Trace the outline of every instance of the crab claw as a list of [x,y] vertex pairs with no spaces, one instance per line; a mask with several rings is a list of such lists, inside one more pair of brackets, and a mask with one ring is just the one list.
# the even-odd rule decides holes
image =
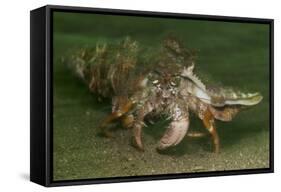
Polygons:
[[187,131],[189,126],[189,120],[186,118],[180,120],[171,122],[171,123],[165,132],[158,144],[157,150],[163,150],[167,148],[173,146],[177,146],[175,145],[179,144],[186,134]]

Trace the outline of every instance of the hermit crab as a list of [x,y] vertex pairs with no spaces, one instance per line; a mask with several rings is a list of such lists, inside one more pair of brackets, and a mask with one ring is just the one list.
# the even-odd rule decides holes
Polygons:
[[164,133],[158,144],[157,150],[163,150],[179,144],[188,133],[190,125],[190,113],[194,113],[198,118],[202,120],[204,126],[210,134],[215,152],[218,153],[220,148],[220,143],[218,134],[215,125],[215,120],[226,121],[231,121],[242,108],[252,106],[258,104],[262,99],[261,93],[243,93],[232,89],[205,85],[195,73],[195,60],[196,56],[195,52],[185,48],[181,42],[175,38],[169,36],[163,40],[162,46],[157,50],[153,50],[148,54],[139,48],[139,43],[128,37],[116,44],[98,44],[93,48],[85,48],[80,50],[70,58],[69,64],[76,73],[87,85],[92,92],[102,97],[107,97],[112,99],[112,112],[101,122],[100,127],[103,134],[107,136],[112,136],[107,126],[116,121],[121,121],[124,127],[131,128],[133,140],[135,145],[139,150],[144,151],[144,146],[142,140],[142,130],[146,123],[145,119],[161,115],[165,115],[170,122],[167,128],[163,127]]

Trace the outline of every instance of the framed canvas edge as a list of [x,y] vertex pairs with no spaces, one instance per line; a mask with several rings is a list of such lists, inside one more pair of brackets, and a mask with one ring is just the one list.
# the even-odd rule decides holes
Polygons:
[[210,15],[199,14],[179,13],[166,12],[156,11],[145,11],[137,10],[119,9],[105,8],[85,7],[73,6],[51,5],[46,5],[46,8],[51,11],[55,10],[59,11],[70,12],[80,13],[78,12],[89,13],[98,13],[102,14],[121,15],[135,16],[150,17],[176,18],[178,19],[182,18],[185,19],[189,19],[215,21],[237,22],[255,23],[266,24],[268,24],[274,21],[274,19],[268,18],[264,18],[242,17],[232,16]]
[[[180,13],[156,12],[132,10],[113,9],[65,6],[51,5],[45,5],[46,13],[46,64],[45,62],[46,70],[46,82],[45,80],[46,88],[46,141],[46,179],[45,186],[49,187],[62,186],[92,184],[114,183],[125,182],[146,181],[153,180],[176,179],[206,177],[222,176],[241,175],[265,173],[274,173],[274,19],[253,18],[209,15],[204,15]],[[65,180],[53,181],[53,155],[51,150],[53,146],[52,137],[53,122],[51,117],[53,116],[53,70],[52,72],[53,64],[53,41],[52,43],[53,38],[52,15],[53,11],[78,12],[82,12],[123,15],[156,17],[186,19],[207,20],[216,21],[239,22],[269,24],[270,30],[270,61],[269,65],[270,71],[270,127],[270,167],[268,168],[249,169],[239,170],[216,171],[206,172],[188,173],[174,174],[152,175],[137,176],[119,177],[91,179]]]

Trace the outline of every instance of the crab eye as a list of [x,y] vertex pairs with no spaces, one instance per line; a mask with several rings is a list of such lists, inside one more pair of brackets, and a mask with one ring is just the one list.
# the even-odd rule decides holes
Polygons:
[[158,80],[154,80],[152,83],[155,85],[159,83],[159,81]]
[[176,86],[176,83],[171,81],[171,83],[170,81],[171,86]]

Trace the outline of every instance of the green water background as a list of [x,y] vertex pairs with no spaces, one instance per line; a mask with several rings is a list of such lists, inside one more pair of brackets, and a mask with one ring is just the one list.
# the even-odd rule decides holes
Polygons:
[[[53,150],[54,164],[54,180],[81,179],[106,177],[127,176],[208,171],[265,168],[269,167],[269,24],[238,23],[211,21],[187,20],[102,15],[88,14],[66,13],[55,12],[54,17],[54,99],[53,130],[54,146]],[[171,33],[181,39],[187,47],[198,50],[196,69],[207,81],[213,81],[224,85],[254,92],[259,90],[265,99],[258,105],[242,112],[230,123],[217,122],[218,131],[221,141],[221,154],[212,154],[210,138],[206,137],[198,139],[185,138],[179,145],[163,154],[159,154],[155,149],[157,142],[165,130],[168,122],[160,121],[143,129],[143,139],[145,147],[145,152],[140,152],[131,146],[131,132],[117,125],[114,132],[115,138],[111,139],[99,137],[97,128],[100,122],[110,111],[110,101],[99,102],[96,95],[91,94],[85,85],[74,76],[61,61],[61,57],[69,56],[73,50],[86,46],[91,47],[97,42],[117,42],[127,36],[139,41],[142,48],[152,51],[159,45],[164,36]],[[190,124],[190,129],[204,130],[202,123],[193,115]]]

